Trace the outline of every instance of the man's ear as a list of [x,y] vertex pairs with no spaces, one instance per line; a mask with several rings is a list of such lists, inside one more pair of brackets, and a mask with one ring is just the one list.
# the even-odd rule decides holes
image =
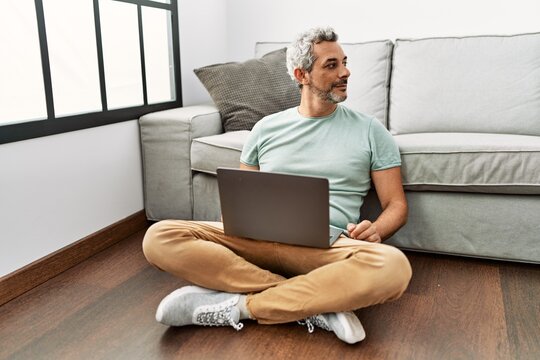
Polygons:
[[306,70],[298,68],[295,68],[294,71],[294,75],[299,84],[305,85],[309,83],[308,78],[307,79],[308,74]]

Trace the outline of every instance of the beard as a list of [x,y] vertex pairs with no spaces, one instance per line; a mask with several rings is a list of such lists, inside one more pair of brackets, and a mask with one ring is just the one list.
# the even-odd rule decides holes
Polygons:
[[319,88],[313,84],[309,85],[311,92],[317,95],[321,99],[328,102],[336,104],[345,101],[347,98],[347,94],[339,95],[333,92],[333,90],[336,86],[347,84],[347,80],[342,80],[331,84],[329,89],[326,90]]

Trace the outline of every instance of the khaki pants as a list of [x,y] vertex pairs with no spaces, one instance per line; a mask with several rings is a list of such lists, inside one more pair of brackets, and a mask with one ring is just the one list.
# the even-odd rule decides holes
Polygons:
[[143,251],[149,262],[158,268],[202,287],[228,292],[248,294],[246,301],[248,309],[256,320],[262,324],[282,323],[299,320],[319,313],[350,311],[399,298],[406,289],[412,274],[410,265],[404,254],[394,247],[382,244],[365,242],[342,237],[329,249],[312,248],[246,239],[224,235],[221,223],[166,220],[152,225],[148,230],[143,241]]

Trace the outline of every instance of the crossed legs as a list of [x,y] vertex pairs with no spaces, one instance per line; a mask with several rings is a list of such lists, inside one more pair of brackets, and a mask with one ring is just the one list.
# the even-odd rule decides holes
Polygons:
[[320,249],[257,241],[224,235],[221,223],[168,220],[153,224],[148,230],[143,242],[143,251],[149,262],[160,269],[202,287],[232,293],[247,294],[246,305],[251,314],[260,324],[274,324],[300,320],[316,314],[350,311],[399,298],[407,287],[412,274],[410,265],[404,254],[396,248],[382,244],[364,242],[341,237],[330,249]]

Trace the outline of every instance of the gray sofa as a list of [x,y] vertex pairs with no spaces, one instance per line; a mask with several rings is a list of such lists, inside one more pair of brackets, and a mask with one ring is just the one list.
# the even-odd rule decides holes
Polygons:
[[[403,182],[410,209],[408,223],[387,242],[403,249],[507,260],[540,263],[540,33],[509,36],[480,36],[457,38],[439,38],[381,41],[342,45],[348,57],[351,74],[347,106],[377,117],[391,132],[401,151]],[[217,220],[220,216],[216,172],[217,166],[238,167],[241,149],[249,131],[223,132],[220,113],[214,104],[204,104],[147,114],[140,119],[144,172],[145,209],[149,219],[158,220],[167,218]],[[381,210],[373,191],[368,195],[359,217],[374,219]],[[285,45],[282,43],[257,43],[256,57]]]

